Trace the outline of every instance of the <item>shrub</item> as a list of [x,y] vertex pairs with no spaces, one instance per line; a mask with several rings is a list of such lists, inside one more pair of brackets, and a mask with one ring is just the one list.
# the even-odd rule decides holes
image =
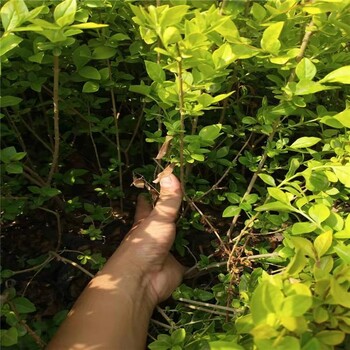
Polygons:
[[[63,245],[70,223],[76,223],[84,241],[108,239],[107,228],[129,210],[132,193],[129,183],[148,188],[156,172],[170,163],[181,180],[185,195],[174,250],[189,268],[184,283],[173,294],[176,303],[164,306],[167,325],[157,320],[150,324],[154,340],[149,349],[247,349],[319,350],[348,348],[350,340],[350,219],[349,214],[350,174],[350,125],[349,93],[350,73],[349,36],[350,2],[325,0],[307,2],[294,0],[237,1],[137,1],[73,0],[36,2],[9,0],[1,8],[3,32],[1,39],[2,87],[2,223],[8,226],[40,212],[53,219],[58,239],[45,251],[30,257],[26,254],[2,270],[4,293],[3,316],[7,327],[1,331],[2,346],[32,348],[44,346],[64,316],[64,311],[40,323],[27,315],[36,312],[35,301],[22,296],[10,285],[23,273],[52,269],[61,261],[74,263],[74,258],[96,270],[106,261],[93,241],[90,250],[72,252],[72,247]],[[78,264],[80,270],[91,276],[90,272]],[[71,259],[66,257],[67,252],[75,254]]]

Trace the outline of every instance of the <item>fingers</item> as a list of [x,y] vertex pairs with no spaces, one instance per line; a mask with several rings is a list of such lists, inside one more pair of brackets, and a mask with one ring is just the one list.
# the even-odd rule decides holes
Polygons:
[[134,218],[134,225],[138,224],[141,221],[147,217],[148,217],[151,212],[153,207],[144,194],[141,194],[138,196],[136,210]]
[[150,214],[151,218],[156,221],[169,222],[175,222],[181,203],[182,199],[182,194],[181,185],[178,179],[172,174],[169,175],[161,178],[160,183],[161,188],[160,191],[160,195],[155,207]]

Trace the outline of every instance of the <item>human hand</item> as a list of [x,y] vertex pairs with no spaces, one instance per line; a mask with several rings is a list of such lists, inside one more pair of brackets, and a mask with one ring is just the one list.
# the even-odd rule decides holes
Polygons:
[[148,297],[154,306],[169,297],[173,291],[181,282],[183,275],[185,269],[169,252],[175,238],[176,231],[175,222],[182,199],[182,194],[180,182],[173,174],[161,178],[160,183],[161,186],[160,195],[154,209],[144,196],[139,195],[135,216],[134,225],[118,249],[116,253],[120,262],[123,262],[125,268],[139,275],[147,287],[147,291]]

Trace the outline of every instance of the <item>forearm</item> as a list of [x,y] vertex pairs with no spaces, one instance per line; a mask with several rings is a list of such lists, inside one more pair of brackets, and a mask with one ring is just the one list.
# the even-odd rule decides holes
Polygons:
[[126,263],[114,254],[103,269],[89,284],[80,297],[50,344],[47,350],[75,350],[82,349],[86,350],[119,349],[137,350],[144,349],[149,321],[154,307],[150,301],[147,292],[147,281],[144,276],[133,268],[129,269]]

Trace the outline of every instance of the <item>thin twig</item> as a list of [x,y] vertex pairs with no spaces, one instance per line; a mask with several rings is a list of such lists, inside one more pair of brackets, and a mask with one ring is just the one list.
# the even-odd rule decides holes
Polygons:
[[232,308],[224,306],[214,304],[203,302],[193,300],[184,298],[179,298],[179,301],[188,303],[190,304],[197,305],[205,307],[227,311],[232,313],[236,313],[236,310]]
[[228,2],[228,0],[223,0],[220,7],[220,15],[223,15],[223,11],[226,6]]
[[42,349],[47,345],[38,335],[35,331],[33,331],[26,321],[21,318],[18,312],[16,307],[11,301],[7,301],[7,302],[11,309],[14,313],[16,318],[21,325],[25,328],[27,332],[34,340],[37,345]]
[[[111,86],[110,90],[112,105],[113,114],[115,126],[117,151],[118,165],[119,179],[119,183],[122,194],[124,192],[123,187],[123,171],[121,155],[120,137],[119,132],[119,119],[121,110],[121,106],[118,112],[117,110],[115,96],[114,92],[114,88],[115,87]],[[111,65],[109,60],[107,60],[107,62],[109,70],[109,77],[111,82],[113,82],[112,77]],[[120,208],[123,213],[123,199],[124,198],[120,197]]]
[[279,255],[278,253],[267,253],[265,254],[261,254],[249,256],[244,258],[245,259],[249,260],[266,259],[276,257],[280,256]]
[[[193,305],[188,303],[184,303],[188,308],[197,310],[206,312],[207,313],[219,315],[227,317],[227,313],[222,312],[211,309],[206,308],[198,306]],[[234,314],[230,315],[230,316],[234,317]]]
[[39,209],[40,209],[49,213],[50,213],[56,217],[57,223],[57,238],[56,251],[58,251],[60,247],[62,239],[62,229],[60,217],[59,213],[43,207],[39,207]]
[[40,264],[37,265],[30,268],[25,269],[16,271],[12,271],[12,275],[16,275],[24,273],[26,273],[37,270],[41,268],[46,266],[53,258],[52,257],[48,257],[45,261]]
[[35,171],[26,165],[24,163],[23,168],[29,175],[30,175],[34,178],[40,183],[42,184],[39,186],[45,186],[46,184],[45,182],[39,174]]
[[31,128],[29,124],[25,121],[23,117],[22,116],[21,121],[25,126],[33,135],[51,154],[53,154],[53,150],[52,150],[51,146],[50,146],[37,134],[35,130]]
[[7,108],[6,107],[3,109],[5,113],[5,116],[13,130],[13,131],[17,138],[20,144],[23,151],[27,153],[26,148],[26,146],[21,135],[21,134],[15,124],[12,120],[11,116]]
[[249,143],[252,136],[252,132],[244,144],[238,152],[234,159],[232,160],[231,164],[225,171],[219,180],[207,191],[196,199],[196,201],[198,201],[202,198],[209,194],[211,192],[217,189],[219,185],[225,178],[233,167],[235,163],[238,159],[242,153]]
[[49,254],[55,257],[58,261],[62,261],[63,263],[67,263],[80,270],[85,274],[91,278],[95,277],[94,276],[94,275],[84,268],[75,262],[67,258],[63,257],[57,253],[53,251],[50,251]]
[[185,127],[184,118],[185,120],[184,99],[183,81],[182,72],[182,58],[179,46],[180,45],[176,44],[178,53],[177,64],[178,71],[179,91],[179,101],[180,123],[180,159],[180,180],[183,192],[185,195],[185,188],[184,157],[184,139]]
[[49,174],[47,180],[47,185],[50,185],[54,174],[56,171],[58,164],[59,156],[60,142],[59,119],[59,70],[60,72],[59,63],[59,56],[54,55],[54,66],[53,70],[54,72],[53,95],[54,117],[54,146],[53,157],[51,166]]
[[[87,123],[89,123],[89,120],[80,112],[75,108],[69,106],[69,110],[79,117]],[[111,145],[115,146],[116,144],[111,140],[101,131],[99,131],[99,134],[108,141]],[[53,94],[51,90],[47,87],[44,85],[43,84],[43,89],[47,91],[52,97],[53,95]],[[61,97],[60,99],[59,97],[59,101],[62,101]]]
[[171,327],[174,327],[175,326],[175,322],[168,317],[161,307],[157,306],[156,305],[156,309],[168,323]]
[[194,208],[201,216],[201,217],[209,227],[210,229],[215,235],[220,243],[221,247],[228,253],[228,251],[225,245],[225,244],[221,238],[221,237],[218,232],[208,219],[206,216],[194,202],[189,198],[187,198],[188,201],[190,206]]
[[[299,54],[297,55],[295,59],[298,64],[301,61],[305,54],[306,49],[308,45],[309,41],[311,37],[314,32],[310,30],[308,30],[308,28],[312,28],[314,24],[313,20],[311,20],[309,24],[307,26],[305,30],[305,34],[304,35],[301,43],[300,50]],[[296,74],[295,67],[292,71],[288,81],[289,83],[293,81],[294,81]]]
[[[272,142],[273,138],[275,134],[278,122],[275,122],[275,124],[272,131],[269,136],[267,142],[263,155],[258,165],[258,169],[257,170],[253,175],[250,181],[246,191],[243,196],[241,200],[241,204],[242,203],[252,190],[259,175],[267,159],[268,150],[268,146],[270,142]],[[230,239],[233,230],[240,216],[240,211],[232,220],[229,230],[227,231],[227,235]]]
[[160,326],[166,329],[171,330],[174,328],[166,324],[151,318],[150,321],[155,324]]
[[144,101],[141,108],[141,112],[138,118],[137,123],[134,130],[133,134],[127,146],[124,151],[124,153],[128,153],[129,150],[132,145],[135,138],[140,127],[141,121],[144,113],[145,103]]
[[[219,120],[219,124],[223,124],[225,119],[226,112],[229,100],[229,97],[226,97],[224,101]],[[236,73],[235,69],[232,76],[228,87],[226,93],[230,93],[232,90],[233,84],[234,84],[236,80],[236,76],[234,74]]]
[[[102,167],[100,161],[98,152],[96,144],[93,137],[91,125],[91,122],[88,123],[89,129],[89,134],[94,150],[95,155],[99,170],[102,176],[103,172]],[[90,108],[88,105],[88,114],[90,117]]]
[[23,174],[23,176],[29,180],[29,181],[38,186],[41,187],[43,186],[41,182],[36,179],[29,174],[24,171]]

